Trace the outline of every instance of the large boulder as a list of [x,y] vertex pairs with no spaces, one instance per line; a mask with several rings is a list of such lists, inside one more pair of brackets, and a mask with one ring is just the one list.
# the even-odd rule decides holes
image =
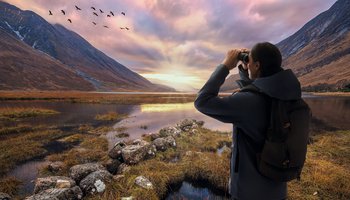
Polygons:
[[53,188],[42,191],[39,193],[29,197],[25,198],[25,200],[73,200],[82,199],[83,195],[82,191],[81,190],[78,186],[75,186],[71,188]]
[[146,189],[153,189],[153,185],[146,177],[142,176],[139,176],[135,178],[135,183],[139,186]]
[[0,200],[9,200],[12,198],[6,193],[0,192]]
[[164,127],[166,128],[162,128],[160,131],[159,129],[159,133],[160,137],[164,137],[171,136],[176,137],[180,135],[181,134],[181,130],[179,128],[175,127]]
[[122,158],[121,151],[125,146],[126,148],[126,144],[123,142],[122,141],[115,143],[115,144],[111,150],[109,151],[108,156],[113,159],[117,159],[122,162]]
[[128,165],[124,163],[122,163],[118,168],[117,174],[122,174],[127,172],[130,171],[131,167]]
[[175,139],[171,136],[169,136],[165,138],[158,138],[156,139],[152,142],[155,146],[158,151],[164,151],[168,149],[170,147],[176,147],[176,143]]
[[75,186],[76,184],[74,180],[68,177],[60,176],[48,176],[50,177],[38,178],[37,178],[35,182],[34,193],[36,194],[42,191],[52,188],[70,188]]
[[147,142],[146,141],[139,144],[135,145],[129,145],[122,149],[122,156],[125,163],[130,164],[136,164],[141,161],[147,158],[148,153],[151,147],[151,145]]
[[79,185],[80,187],[83,191],[86,194],[91,193],[89,194],[99,193],[103,192],[105,190],[106,184],[104,183],[109,182],[113,179],[113,177],[108,171],[104,170],[99,170],[91,173],[83,179],[81,181]]
[[69,172],[69,176],[73,179],[78,183],[89,174],[95,171],[99,170],[103,170],[105,169],[102,164],[96,163],[88,163],[84,164],[76,165],[70,168]]

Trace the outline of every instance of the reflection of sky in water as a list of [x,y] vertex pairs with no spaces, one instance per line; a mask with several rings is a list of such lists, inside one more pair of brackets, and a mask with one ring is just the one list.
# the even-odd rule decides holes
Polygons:
[[194,187],[191,183],[185,182],[183,182],[179,190],[175,192],[170,193],[166,199],[167,200],[182,200],[186,199],[193,200],[209,200],[213,199],[218,200],[229,200],[229,198],[226,198],[222,196],[218,196],[212,193],[208,188],[198,187]]
[[[127,139],[132,139],[139,138],[142,134],[146,134],[150,133],[157,132],[162,128],[169,126],[174,126],[182,120],[187,118],[190,119],[201,120],[205,121],[204,127],[209,128],[215,130],[232,132],[232,124],[226,124],[206,116],[196,110],[194,106],[193,102],[189,103],[180,104],[145,104],[134,106],[130,113],[129,112],[129,117],[115,124],[113,128],[124,127],[128,128],[124,132],[130,133],[130,137]],[[120,139],[114,136],[118,133],[114,131],[108,134],[107,136],[110,142],[110,145],[114,145],[113,144]],[[147,126],[147,129],[140,128],[140,126]]]

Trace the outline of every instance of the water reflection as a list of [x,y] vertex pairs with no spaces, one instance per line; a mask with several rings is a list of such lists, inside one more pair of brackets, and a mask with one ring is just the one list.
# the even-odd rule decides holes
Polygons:
[[227,197],[214,194],[212,191],[205,187],[197,186],[188,182],[184,181],[179,189],[170,193],[166,198],[166,200],[186,200],[184,199],[193,200],[229,200],[229,198]]

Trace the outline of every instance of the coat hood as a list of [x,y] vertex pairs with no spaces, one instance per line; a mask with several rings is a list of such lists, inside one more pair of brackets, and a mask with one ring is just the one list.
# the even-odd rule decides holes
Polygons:
[[300,99],[301,97],[301,88],[300,83],[295,75],[290,68],[277,73],[271,76],[259,78],[256,79],[251,83],[260,89],[260,91],[268,95],[268,96],[282,100],[293,100]]

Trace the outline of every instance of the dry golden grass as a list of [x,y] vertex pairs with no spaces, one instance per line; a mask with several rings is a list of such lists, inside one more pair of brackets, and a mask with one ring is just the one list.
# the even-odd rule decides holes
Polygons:
[[13,177],[7,177],[0,180],[0,191],[9,194],[10,196],[14,196],[18,192],[18,188],[21,184],[21,182],[15,178]]
[[0,108],[0,120],[13,120],[30,117],[35,117],[41,115],[45,115],[58,114],[59,112],[53,110],[41,108],[25,108],[17,107],[13,108],[7,107],[5,108]]
[[145,94],[120,94],[98,93],[87,92],[71,91],[0,91],[0,100],[40,100],[67,101],[71,102],[92,103],[107,103],[130,104],[136,104],[145,103],[149,104],[156,103],[185,103],[192,102],[196,99],[196,94],[151,94],[153,93]]
[[126,115],[115,113],[117,112],[108,112],[110,113],[103,114],[99,114],[95,116],[95,119],[101,121],[113,121],[121,119],[125,117],[126,117]]
[[335,199],[339,200],[343,199],[345,200],[350,199],[350,131],[338,131],[315,136],[316,142],[308,147],[307,159],[303,170],[300,182],[296,181],[289,182],[289,196],[291,200],[298,199],[312,200],[315,199]]
[[312,95],[321,96],[344,96],[348,97],[350,96],[350,92],[311,92]]

